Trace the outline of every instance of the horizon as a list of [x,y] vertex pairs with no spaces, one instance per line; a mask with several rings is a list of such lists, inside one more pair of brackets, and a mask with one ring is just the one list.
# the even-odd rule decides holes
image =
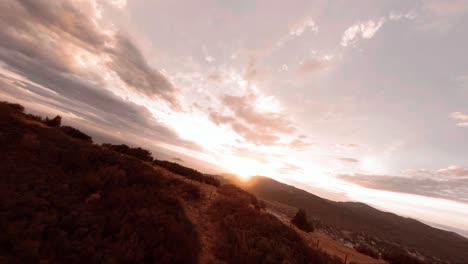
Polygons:
[[468,62],[466,52],[468,41],[468,0],[430,1],[296,1],[292,4],[279,1],[206,1],[202,4],[183,1],[76,0],[60,2],[46,1],[22,2],[7,1],[0,3],[0,99],[23,104],[28,111],[44,115],[61,115],[66,123],[82,129],[100,141],[123,142],[151,150],[155,157],[177,162],[207,173],[233,173],[245,180],[254,175],[263,175],[332,200],[363,202],[379,209],[412,218],[468,236],[468,104]]

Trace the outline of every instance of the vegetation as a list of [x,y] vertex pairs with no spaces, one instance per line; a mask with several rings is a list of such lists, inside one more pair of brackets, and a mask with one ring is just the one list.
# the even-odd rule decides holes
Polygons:
[[387,261],[391,264],[419,264],[434,263],[428,260],[424,261],[416,257],[410,255],[407,251],[396,246],[392,246],[394,247],[387,247],[382,253],[382,258]]
[[217,257],[229,263],[292,263],[343,263],[339,259],[333,258],[317,249],[312,249],[306,245],[302,239],[295,231],[284,224],[275,217],[262,211],[262,206],[254,196],[232,185],[224,185],[218,189],[218,194],[216,199],[209,211],[210,217],[221,235],[217,239],[215,253]]
[[138,147],[130,147],[124,144],[116,145],[108,143],[104,143],[102,146],[107,149],[108,149],[127,155],[132,156],[143,161],[149,161],[149,162],[153,161],[153,158],[151,152],[145,149]]
[[28,118],[17,105],[0,103],[0,228],[0,262],[7,263],[197,263],[200,250],[200,244],[196,230],[185,214],[180,199],[197,199],[200,193],[198,187],[175,179],[169,179],[158,174],[149,166],[139,161],[93,145],[88,141],[74,140],[59,130],[39,126],[23,121]]
[[360,244],[355,247],[356,251],[360,252],[361,253],[369,256],[373,258],[378,259],[380,258],[379,253],[377,250],[367,245],[363,244]]
[[164,168],[172,172],[193,180],[212,185],[218,187],[221,185],[219,180],[215,178],[212,176],[206,175],[198,171],[191,168],[185,167],[177,163],[173,162],[159,160],[155,159],[152,163],[156,165]]
[[92,138],[88,135],[75,128],[68,126],[61,126],[60,129],[62,132],[74,138],[86,141],[92,142]]
[[59,127],[61,124],[61,118],[62,120],[61,116],[57,115],[57,116],[51,119],[50,120],[47,116],[43,122],[48,126],[53,127]]
[[298,228],[306,232],[313,232],[314,230],[314,228],[312,224],[308,221],[307,216],[305,209],[299,209],[295,216],[291,219],[291,223],[295,225]]

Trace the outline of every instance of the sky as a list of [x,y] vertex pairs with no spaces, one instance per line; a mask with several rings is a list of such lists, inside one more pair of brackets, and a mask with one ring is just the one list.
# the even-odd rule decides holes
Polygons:
[[172,160],[208,173],[233,173],[246,180],[253,175],[265,175],[330,199],[361,201],[383,210],[418,219],[468,236],[468,10],[468,0],[440,0],[412,1],[402,0],[308,1],[250,0],[157,1],[129,0],[78,0],[72,1],[20,0],[0,2],[0,99],[23,104],[31,112],[46,115],[61,115],[65,123],[79,128],[100,141],[121,142],[150,149],[156,158]]

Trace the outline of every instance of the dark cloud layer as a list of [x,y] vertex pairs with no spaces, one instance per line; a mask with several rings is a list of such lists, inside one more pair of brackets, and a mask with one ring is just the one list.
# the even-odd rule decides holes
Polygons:
[[[96,12],[92,4],[83,2],[78,5],[68,1],[23,0],[19,1],[0,1],[0,60],[8,71],[24,76],[29,81],[19,80],[11,80],[12,76],[2,75],[1,89],[11,95],[26,101],[33,100],[43,105],[47,105],[65,112],[69,112],[94,124],[98,127],[128,132],[167,143],[199,150],[197,145],[179,138],[175,132],[156,121],[148,109],[124,99],[105,89],[105,78],[102,73],[80,68],[76,61],[77,54],[82,53],[99,58],[107,57],[106,72],[113,72],[126,84],[128,89],[146,96],[162,100],[177,110],[178,104],[175,88],[161,73],[150,67],[139,50],[129,37],[116,33],[108,33],[96,24]],[[24,91],[28,91],[38,96],[25,96]]]
[[[17,2],[9,1],[1,1],[0,8],[3,12],[0,18],[0,24],[2,28],[0,43],[2,50],[0,59],[18,70],[24,70],[18,65],[12,65],[11,57],[25,57],[58,73],[67,74],[79,74],[78,69],[74,66],[75,62],[73,57],[79,49],[88,52],[95,56],[107,56],[111,59],[108,63],[109,70],[114,72],[131,88],[147,96],[158,97],[177,106],[177,100],[175,96],[175,89],[167,79],[159,72],[151,68],[146,61],[140,51],[130,39],[120,34],[107,33],[97,25],[93,16],[93,8],[91,4],[81,3],[79,6],[67,1],[32,1],[22,0]],[[103,76],[93,76],[97,78]]]
[[159,72],[150,67],[141,53],[135,45],[127,38],[121,35],[117,35],[114,39],[115,43],[115,47],[108,49],[108,54],[110,54],[112,59],[108,65],[119,75],[120,79],[124,81],[128,86],[142,93],[151,97],[156,95],[171,103],[173,107],[178,107],[178,103],[175,94],[175,89],[171,83]]
[[348,182],[368,188],[383,190],[394,192],[414,194],[431,197],[443,198],[461,202],[468,203],[468,178],[462,178],[458,177],[454,178],[444,178],[414,177],[406,177],[382,175],[356,174],[352,175],[343,175],[337,175],[337,177]]

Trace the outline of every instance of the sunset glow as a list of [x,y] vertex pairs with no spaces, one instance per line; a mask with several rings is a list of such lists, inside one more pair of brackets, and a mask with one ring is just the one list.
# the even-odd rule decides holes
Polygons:
[[468,231],[468,56],[468,0],[431,1],[279,1],[180,1],[131,1],[117,0],[43,1],[45,13],[31,13],[25,3],[4,0],[0,5],[0,10],[9,9],[12,15],[0,16],[0,99],[21,103],[34,114],[63,115],[65,123],[76,126],[102,141],[121,142],[150,149],[155,157],[181,163],[211,174],[234,174],[244,181],[255,175],[266,176],[308,190],[319,191],[324,198],[365,202],[384,210]]

